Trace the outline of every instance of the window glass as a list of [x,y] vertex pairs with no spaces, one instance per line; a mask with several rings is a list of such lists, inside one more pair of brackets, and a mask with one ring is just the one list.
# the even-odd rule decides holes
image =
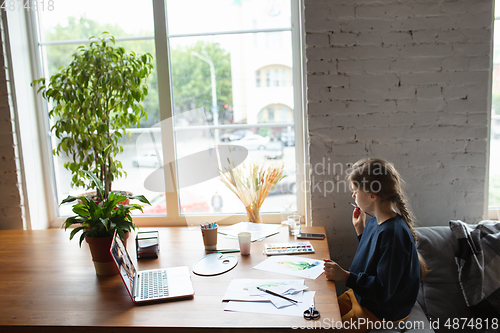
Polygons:
[[[280,212],[285,204],[295,206],[296,198],[295,161],[295,150],[293,145],[284,145],[281,154],[269,153],[267,146],[273,142],[281,142],[282,132],[287,131],[287,126],[265,127],[258,126],[276,121],[274,105],[279,103],[293,110],[293,85],[284,83],[284,68],[291,72],[291,32],[280,32],[285,46],[280,51],[266,52],[266,43],[256,45],[250,42],[257,35],[264,40],[267,33],[229,34],[210,36],[170,37],[170,43],[174,116],[185,119],[185,127],[180,131],[176,130],[176,160],[213,147],[218,143],[224,143],[242,146],[249,150],[246,162],[284,164],[288,175],[264,202],[260,212]],[[198,193],[199,202],[211,202],[216,193],[222,197],[223,205],[219,211],[223,213],[244,213],[244,207],[237,197],[216,177],[188,188],[181,188],[180,192]],[[255,80],[264,64],[275,64],[278,60],[281,65],[275,65],[266,73],[271,73],[272,79],[268,78],[268,82],[274,82],[273,87],[258,87],[260,80]],[[191,127],[200,125],[200,118],[205,118],[208,124],[228,125],[228,129],[202,130],[187,130]],[[205,111],[204,115],[183,117],[183,113],[200,107]],[[215,76],[215,97],[212,88],[212,69]],[[177,170],[180,178],[187,177],[185,170]],[[243,129],[229,127],[236,124],[248,126]],[[289,114],[288,122],[293,122],[293,111]],[[184,206],[181,195],[180,206]],[[211,212],[217,209],[211,206]]]
[[[500,21],[495,18],[494,29],[494,47],[493,62],[492,85],[492,96],[491,125],[490,154],[489,181],[489,205],[490,209],[498,209],[500,206],[500,168],[498,168],[500,161]],[[498,6],[495,6],[497,13],[500,9],[500,2],[497,1]],[[499,17],[497,14],[495,17]]]
[[[290,0],[220,0],[216,1],[198,0],[191,0],[189,1],[167,1],[168,29],[170,35],[197,34],[209,32],[226,32],[247,30],[264,29],[291,28]],[[279,38],[266,36],[262,41],[267,41],[270,45],[272,41],[282,42]]]
[[39,20],[40,36],[41,42],[70,40],[79,39],[87,40],[90,36],[100,36],[103,31],[108,31],[116,37],[135,36],[152,36],[154,30],[153,11],[152,6],[150,1],[144,1],[122,0],[118,1],[88,0],[83,1],[71,0],[64,1],[56,1],[53,11],[36,11],[39,15]]
[[[38,11],[40,46],[44,76],[48,78],[56,73],[59,67],[68,65],[77,47],[88,42],[91,36],[101,37],[102,32],[107,31],[116,38],[116,45],[139,54],[150,53],[153,57],[154,70],[148,79],[148,95],[143,104],[149,116],[142,120],[140,128],[130,129],[132,136],[122,138],[123,150],[117,157],[122,163],[127,176],[113,181],[113,190],[123,190],[145,195],[153,204],[145,209],[145,215],[166,215],[167,209],[164,178],[161,184],[151,184],[151,176],[165,173],[166,165],[163,161],[164,151],[175,151],[176,161],[187,161],[204,152],[217,152],[216,146],[238,145],[248,150],[247,163],[283,164],[287,175],[265,201],[261,213],[279,212],[286,207],[296,209],[296,163],[293,131],[294,89],[292,82],[291,2],[287,0],[273,0],[167,1],[167,18],[169,54],[159,56],[169,56],[171,79],[174,147],[163,147],[160,126],[159,96],[155,46],[153,10],[151,2],[117,1],[65,1],[58,4],[57,11]],[[183,215],[244,214],[245,210],[238,198],[216,177],[199,177],[199,172],[178,162],[176,171],[179,213]],[[85,188],[70,188],[71,173],[62,166],[71,158],[67,156],[54,156],[56,188],[59,202],[69,194],[82,194]],[[71,207],[62,205],[59,212],[62,217],[71,214]],[[51,142],[53,147],[58,144],[54,135]]]
[[[66,1],[57,4],[57,10],[51,11],[38,11],[39,31],[41,46],[42,61],[44,76],[48,78],[58,72],[59,67],[68,65],[72,60],[72,56],[80,45],[88,45],[89,38],[93,36],[100,37],[105,30],[116,38],[116,47],[122,47],[128,52],[132,51],[138,54],[150,53],[153,57],[153,64],[156,64],[153,34],[153,13],[151,3],[147,2],[138,6],[137,1],[97,1],[91,0],[86,2],[75,1]],[[126,177],[116,179],[113,183],[113,190],[125,190],[135,194],[144,194],[148,199],[156,198],[161,192],[147,190],[143,183],[151,171],[159,165],[152,155],[147,153],[156,149],[161,153],[161,148],[160,132],[156,131],[157,140],[156,144],[148,143],[139,144],[138,137],[142,134],[141,130],[134,129],[130,137],[124,137],[119,141],[123,146],[123,152],[116,157],[122,162]],[[70,188],[71,172],[64,168],[64,163],[70,161],[70,156],[53,156],[54,171],[58,202],[68,195],[78,195],[85,192],[84,188]],[[147,111],[148,117],[141,120],[141,128],[149,128],[160,121],[158,100],[157,73],[154,67],[152,73],[147,80],[149,93],[142,104]],[[67,204],[58,208],[61,216],[71,215],[71,205]],[[52,135],[52,147],[56,147],[59,141]],[[154,213],[166,213],[165,207],[161,209],[155,208]]]

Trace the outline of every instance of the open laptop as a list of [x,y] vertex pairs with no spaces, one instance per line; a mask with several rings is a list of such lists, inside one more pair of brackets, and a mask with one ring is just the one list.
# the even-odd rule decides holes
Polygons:
[[194,293],[188,266],[171,267],[163,269],[137,271],[121,239],[115,231],[110,250],[111,255],[122,279],[134,303],[139,303],[157,301],[164,301],[182,298],[193,297]]

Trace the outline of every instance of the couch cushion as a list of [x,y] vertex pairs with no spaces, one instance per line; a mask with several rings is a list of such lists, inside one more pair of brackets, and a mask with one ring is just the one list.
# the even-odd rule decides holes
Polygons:
[[407,319],[399,323],[395,323],[393,329],[382,329],[372,330],[369,332],[376,333],[385,333],[408,332],[432,333],[435,331],[431,329],[430,324],[426,317],[426,316],[418,302],[417,302],[413,308],[412,311]]
[[[473,317],[471,310],[467,307],[458,283],[440,284],[426,283],[424,282],[421,286],[419,297],[419,303],[423,299],[422,305],[430,320],[435,326],[437,332],[444,332],[448,331],[445,326],[448,320],[451,319],[457,318],[461,320]],[[475,332],[466,327],[460,332]]]
[[446,331],[443,326],[449,318],[473,318],[472,313],[465,303],[458,279],[458,268],[455,261],[455,254],[458,248],[458,243],[454,235],[448,226],[440,226],[436,227],[431,227],[415,228],[419,237],[417,245],[420,253],[424,257],[427,267],[430,271],[422,281],[418,301],[422,306],[423,310],[431,320],[439,320],[440,329],[435,331],[441,332]]
[[417,244],[418,250],[425,260],[427,267],[430,271],[425,278],[425,283],[459,283],[458,276],[458,268],[455,261],[455,254],[458,248],[458,241],[448,226],[440,226],[436,227],[431,227],[415,228],[419,238]]

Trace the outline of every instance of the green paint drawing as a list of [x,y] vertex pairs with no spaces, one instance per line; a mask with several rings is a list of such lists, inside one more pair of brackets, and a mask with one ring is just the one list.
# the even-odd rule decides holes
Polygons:
[[296,262],[286,261],[281,261],[276,263],[290,270],[295,271],[303,271],[317,266],[321,263],[319,261],[313,262],[315,263],[311,263],[300,261]]

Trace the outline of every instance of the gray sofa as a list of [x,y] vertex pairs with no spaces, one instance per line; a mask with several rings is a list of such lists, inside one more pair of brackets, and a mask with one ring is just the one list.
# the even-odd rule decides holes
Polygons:
[[[435,227],[421,227],[416,229],[419,236],[418,247],[419,251],[425,259],[427,266],[430,271],[422,281],[417,301],[409,317],[396,329],[375,329],[370,332],[476,332],[500,332],[500,328],[480,329],[474,324],[470,326],[462,325],[464,321],[470,322],[470,317],[485,323],[487,317],[490,323],[493,317],[498,319],[498,313],[494,312],[491,308],[478,306],[470,309],[466,304],[458,279],[458,270],[455,258],[458,248],[458,241],[449,226],[437,226]],[[453,320],[461,326],[458,330],[453,328]]]

